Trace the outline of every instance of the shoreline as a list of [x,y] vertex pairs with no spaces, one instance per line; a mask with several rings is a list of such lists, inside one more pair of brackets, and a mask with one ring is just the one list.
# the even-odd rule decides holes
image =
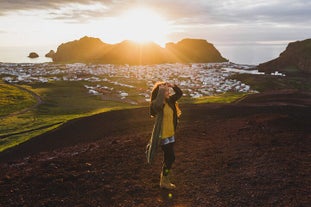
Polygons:
[[[271,60],[278,57],[281,52],[285,49],[287,44],[272,44],[274,45],[268,44],[231,44],[227,43],[223,44],[219,43],[214,44],[214,45],[224,57],[228,58],[230,62],[235,62],[236,64],[240,64],[257,65],[264,62]],[[43,49],[37,49],[35,48],[29,49],[29,47],[18,47],[19,49],[14,48],[12,49],[9,48],[0,52],[1,57],[0,62],[9,63],[42,63],[47,61],[44,61],[50,59],[43,56],[55,47],[48,47],[48,46]],[[39,53],[39,58],[36,60],[28,60],[27,55],[32,51]],[[11,55],[6,54],[11,52]],[[51,58],[51,60],[46,62],[52,62]]]

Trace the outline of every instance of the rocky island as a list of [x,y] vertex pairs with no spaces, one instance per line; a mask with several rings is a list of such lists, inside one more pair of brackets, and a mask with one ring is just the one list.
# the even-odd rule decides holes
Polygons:
[[210,43],[205,40],[197,39],[184,39],[177,43],[167,43],[165,49],[152,42],[142,44],[127,40],[116,44],[108,44],[103,42],[98,38],[88,37],[86,36],[81,39],[61,44],[57,49],[56,53],[53,56],[53,62],[60,63],[73,63],[77,62],[86,63],[124,64],[137,65],[157,64],[166,63],[190,63],[194,62],[198,63],[221,62],[227,62],[228,60],[221,56],[220,52]]
[[34,52],[30,52],[28,56],[30,58],[37,58],[40,56],[38,54]]

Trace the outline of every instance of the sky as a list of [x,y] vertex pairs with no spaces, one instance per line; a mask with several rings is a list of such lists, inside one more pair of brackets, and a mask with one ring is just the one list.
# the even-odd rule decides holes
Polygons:
[[78,39],[84,36],[96,37],[107,43],[116,43],[126,39],[151,40],[163,46],[167,42],[176,42],[184,38],[196,38],[205,39],[212,43],[223,44],[283,44],[293,41],[306,39],[311,37],[311,0],[224,0],[220,1],[210,0],[131,0],[80,0],[76,1],[68,0],[0,0],[0,47],[35,46],[50,46],[55,49],[62,43]]

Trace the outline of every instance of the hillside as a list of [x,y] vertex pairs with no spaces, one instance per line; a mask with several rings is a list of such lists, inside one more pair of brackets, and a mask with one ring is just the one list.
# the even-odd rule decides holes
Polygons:
[[0,81],[0,118],[2,118],[9,115],[14,112],[16,114],[22,111],[34,106],[36,103],[36,101],[33,95],[27,91],[22,89],[21,87],[13,85],[2,83],[4,82]]
[[61,44],[57,49],[56,53],[53,56],[53,62],[60,63],[71,63],[75,62],[92,63],[126,64],[135,65],[157,64],[164,63],[172,63],[179,62],[183,63],[220,62],[225,62],[229,60],[222,57],[218,50],[210,43],[205,40],[191,39],[184,39],[176,44],[172,43],[167,44],[166,48],[163,48],[152,42],[141,44],[126,40],[120,43],[114,44],[109,44],[102,42],[99,38],[86,37],[80,38],[82,39]]
[[98,54],[99,58],[98,57],[98,62],[102,63],[119,64],[141,65],[152,64],[166,63],[168,60],[165,53],[165,49],[161,48],[160,46],[156,44],[151,42],[143,44],[139,44],[128,40],[114,45],[106,52]]
[[271,73],[270,72],[278,71],[287,74],[288,74],[300,72],[307,73],[311,74],[311,39],[305,39],[307,40],[293,42],[289,43],[285,51],[282,52],[279,57],[273,60],[269,61],[265,63],[259,64],[258,69],[259,67],[259,71]]
[[197,63],[220,62],[227,62],[228,60],[222,57],[219,51],[215,48],[213,44],[210,43],[205,40],[197,39],[184,39],[176,43],[168,43],[166,44],[166,48],[172,56],[171,59],[175,62],[193,63]]
[[252,95],[237,103],[231,104],[221,104],[181,105],[183,112],[176,136],[176,162],[174,166],[173,179],[177,186],[175,191],[160,190],[158,184],[161,165],[161,151],[152,167],[147,165],[144,151],[151,132],[153,121],[148,115],[148,108],[114,111],[74,120],[53,131],[40,136],[0,154],[0,206],[187,206],[311,206],[310,178],[310,155],[311,149],[309,119],[311,115],[311,94],[294,91],[274,91]]
[[113,46],[102,42],[99,38],[94,38],[84,37],[79,40],[75,40],[67,43],[64,43],[59,46],[58,47],[56,52],[53,56],[53,62],[88,62],[97,61],[98,57],[98,54],[103,53]]

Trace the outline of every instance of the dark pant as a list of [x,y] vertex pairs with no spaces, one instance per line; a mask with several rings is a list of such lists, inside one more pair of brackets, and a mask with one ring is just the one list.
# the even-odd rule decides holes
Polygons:
[[174,148],[174,143],[168,143],[170,144],[162,145],[161,146],[161,147],[164,153],[164,157],[163,164],[162,172],[164,176],[167,176],[175,160]]

